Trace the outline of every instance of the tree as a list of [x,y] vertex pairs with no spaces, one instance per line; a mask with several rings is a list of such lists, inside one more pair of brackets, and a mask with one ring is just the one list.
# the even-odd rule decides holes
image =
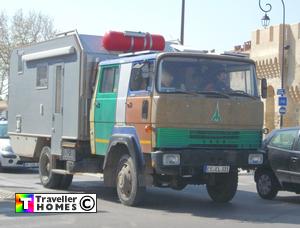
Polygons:
[[3,11],[0,12],[0,95],[7,94],[8,87],[4,84],[6,83],[9,75],[9,71],[10,57],[12,50],[19,47],[49,39],[55,36],[56,32],[53,26],[53,19],[46,15],[43,15],[41,12],[37,13],[34,11],[30,11],[26,16],[20,8],[11,18]]

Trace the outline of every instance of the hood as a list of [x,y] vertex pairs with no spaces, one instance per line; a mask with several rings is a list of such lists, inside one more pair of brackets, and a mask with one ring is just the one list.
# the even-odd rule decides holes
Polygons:
[[258,99],[254,99],[247,97],[235,97],[233,96],[229,98],[209,97],[202,95],[170,94],[163,94],[154,97],[152,109],[152,122],[156,127],[173,128],[187,128],[210,129],[223,129],[232,130],[239,129],[258,130],[262,129],[263,123],[263,103]]

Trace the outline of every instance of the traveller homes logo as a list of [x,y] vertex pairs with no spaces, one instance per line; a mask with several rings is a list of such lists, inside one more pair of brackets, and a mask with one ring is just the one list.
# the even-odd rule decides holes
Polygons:
[[68,213],[97,213],[97,203],[96,194],[86,194],[62,193],[64,194],[58,193],[16,193],[15,198],[15,207],[16,205],[15,212],[18,213],[50,213],[55,212],[55,213],[59,212]]

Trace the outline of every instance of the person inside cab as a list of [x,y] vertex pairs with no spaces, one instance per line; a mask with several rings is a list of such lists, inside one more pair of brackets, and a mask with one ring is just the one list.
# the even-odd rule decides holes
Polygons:
[[173,83],[174,77],[172,76],[170,72],[168,72],[165,68],[162,72],[161,77],[161,88],[162,90],[166,90],[171,88],[173,87]]
[[190,91],[199,91],[199,77],[196,73],[196,69],[193,67],[187,67],[185,71],[184,78],[184,80],[180,87],[181,90]]
[[213,77],[211,79],[205,87],[204,90],[207,91],[212,91],[227,92],[231,90],[229,86],[228,87],[227,75],[224,71],[220,71]]

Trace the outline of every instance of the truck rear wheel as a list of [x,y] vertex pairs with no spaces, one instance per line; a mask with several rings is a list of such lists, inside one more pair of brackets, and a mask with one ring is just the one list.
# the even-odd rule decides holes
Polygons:
[[52,160],[51,151],[50,147],[46,146],[42,149],[39,160],[39,174],[42,185],[47,188],[58,188],[60,184],[62,179],[62,175],[56,174],[52,172],[53,164]]
[[212,200],[218,203],[224,203],[229,202],[233,198],[236,193],[238,184],[238,174],[237,169],[233,169],[227,174],[216,174],[215,179],[215,184],[211,185],[208,184],[206,185],[207,191],[209,195]]
[[136,206],[140,201],[145,191],[145,187],[141,187],[139,183],[138,176],[133,159],[128,155],[123,155],[119,161],[118,167],[117,168],[116,179],[117,193],[120,200],[122,204],[129,206]]

